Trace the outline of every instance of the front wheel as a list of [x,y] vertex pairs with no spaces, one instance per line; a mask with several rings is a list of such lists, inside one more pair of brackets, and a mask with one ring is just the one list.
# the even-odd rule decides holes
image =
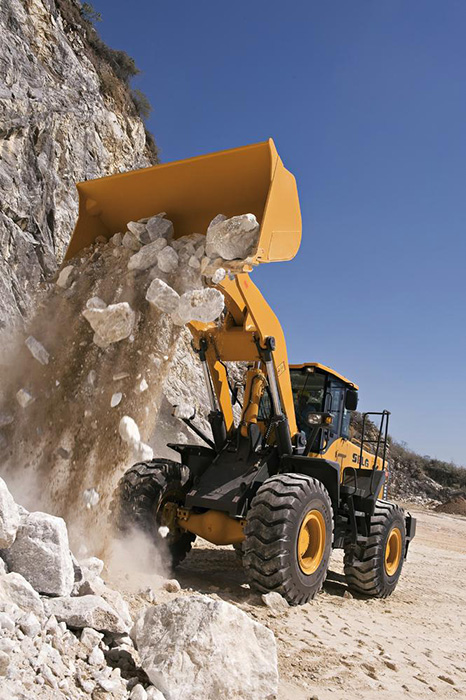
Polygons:
[[273,476],[265,481],[252,501],[245,528],[246,539],[243,543],[243,563],[248,572],[252,588],[262,592],[278,591],[291,605],[304,604],[315,596],[321,589],[327,573],[332,544],[333,522],[332,504],[326,488],[316,479],[300,474],[289,473]]
[[[176,527],[173,522],[168,522],[166,514],[178,505],[183,505],[189,482],[189,471],[187,467],[171,460],[155,459],[148,462],[136,464],[125,473],[118,483],[110,508],[111,519],[116,530],[124,535],[135,529],[144,532],[157,545],[163,546],[167,544],[173,567],[178,564],[186,557],[196,536]],[[161,537],[159,528],[166,525],[170,527],[166,539]]]
[[404,511],[394,504],[378,499],[371,521],[369,537],[367,543],[361,550],[350,544],[345,545],[344,569],[345,577],[349,588],[355,592],[369,597],[386,598],[394,591],[401,574],[406,546],[406,531]]

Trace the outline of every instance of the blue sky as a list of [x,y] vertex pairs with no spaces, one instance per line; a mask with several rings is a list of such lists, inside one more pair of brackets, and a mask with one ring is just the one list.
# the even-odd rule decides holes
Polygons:
[[319,361],[331,366],[360,384],[361,410],[392,410],[391,433],[417,451],[466,465],[466,443],[461,429],[466,423],[466,313],[465,309],[466,225],[466,3],[461,0],[351,0],[309,1],[237,0],[234,4],[220,1],[94,0],[94,7],[104,15],[98,30],[109,45],[131,53],[143,73],[133,83],[147,94],[154,108],[148,124],[158,143],[163,162],[274,138],[284,163],[297,177],[303,216],[303,239],[300,251],[293,262],[261,266],[253,276],[285,328],[291,362]]

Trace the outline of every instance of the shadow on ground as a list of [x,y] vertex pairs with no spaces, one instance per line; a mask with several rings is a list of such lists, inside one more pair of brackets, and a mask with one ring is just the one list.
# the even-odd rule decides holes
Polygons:
[[[224,600],[237,603],[247,603],[253,605],[263,605],[259,594],[251,591],[246,573],[242,566],[240,558],[232,548],[225,548],[209,546],[196,546],[191,552],[183,563],[177,569],[175,575],[183,588],[191,588],[202,593],[215,593]],[[342,597],[347,589],[346,583],[343,574],[329,570],[324,587],[325,593],[337,597]]]

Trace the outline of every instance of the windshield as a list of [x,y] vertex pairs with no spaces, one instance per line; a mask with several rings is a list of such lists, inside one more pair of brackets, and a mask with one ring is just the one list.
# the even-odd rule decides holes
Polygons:
[[306,419],[309,413],[322,412],[323,408],[325,381],[325,375],[301,370],[292,370],[290,371],[294,405],[296,413],[296,417],[299,429],[307,429],[308,425]]

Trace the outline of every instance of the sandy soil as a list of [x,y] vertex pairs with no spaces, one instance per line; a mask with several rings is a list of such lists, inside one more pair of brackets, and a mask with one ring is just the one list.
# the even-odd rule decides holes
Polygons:
[[361,600],[344,596],[346,589],[343,578],[341,552],[334,552],[327,582],[322,593],[312,603],[277,614],[264,607],[259,596],[251,593],[239,561],[231,548],[215,548],[200,540],[176,575],[186,594],[199,591],[219,596],[237,605],[273,630],[277,638],[281,680],[279,700],[341,699],[390,700],[398,698],[466,698],[466,518],[411,509],[418,519],[418,531],[396,591],[388,600]]

